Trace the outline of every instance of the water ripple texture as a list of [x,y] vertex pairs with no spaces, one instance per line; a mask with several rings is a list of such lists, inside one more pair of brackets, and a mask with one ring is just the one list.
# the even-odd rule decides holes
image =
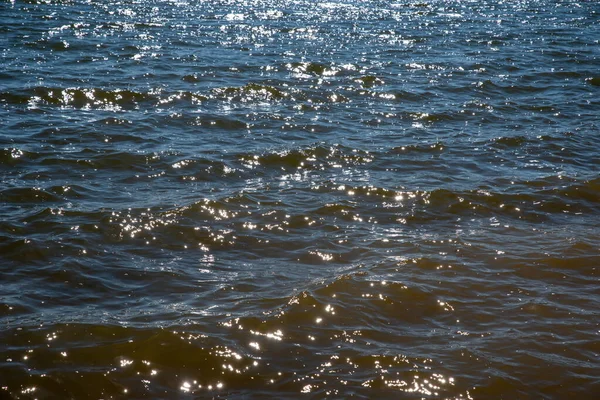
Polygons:
[[134,1],[33,0],[0,2],[0,399],[259,398],[510,399],[594,399],[600,397],[600,279],[600,4],[595,1],[314,1],[296,0]]

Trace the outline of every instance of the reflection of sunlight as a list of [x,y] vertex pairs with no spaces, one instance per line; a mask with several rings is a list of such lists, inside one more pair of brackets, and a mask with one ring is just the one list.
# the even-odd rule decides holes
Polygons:
[[260,344],[257,342],[250,342],[249,345],[257,350],[260,350]]
[[133,360],[123,359],[120,362],[120,366],[123,368],[131,365],[132,363],[133,365]]
[[191,385],[189,382],[183,382],[183,383],[180,388],[182,391],[186,392],[186,393],[190,391]]
[[36,391],[36,387],[35,386],[31,386],[33,387],[25,388],[20,392],[23,394],[28,394],[32,393]]
[[[310,254],[315,255],[319,257],[324,261],[330,261],[334,259],[334,258],[333,254],[325,253],[318,251],[310,250],[312,251],[309,251]],[[315,222],[316,221],[311,221],[307,223],[309,226],[314,224]]]

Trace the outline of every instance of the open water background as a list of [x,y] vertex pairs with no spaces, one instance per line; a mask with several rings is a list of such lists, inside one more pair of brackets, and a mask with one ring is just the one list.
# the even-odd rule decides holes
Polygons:
[[591,399],[600,397],[600,4],[595,1],[266,1],[30,1],[0,2],[0,398],[28,399],[195,398],[314,398]]

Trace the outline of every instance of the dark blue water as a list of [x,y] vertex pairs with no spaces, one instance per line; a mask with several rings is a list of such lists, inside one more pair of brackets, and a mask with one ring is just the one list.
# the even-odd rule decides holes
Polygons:
[[0,2],[0,399],[205,398],[305,398],[593,399],[600,395],[600,3],[593,1],[282,1],[29,1]]

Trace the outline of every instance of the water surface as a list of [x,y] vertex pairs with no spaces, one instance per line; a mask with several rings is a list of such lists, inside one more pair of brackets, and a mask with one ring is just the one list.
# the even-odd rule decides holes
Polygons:
[[0,398],[41,398],[440,398],[457,399],[594,398],[600,394],[600,298],[598,269],[600,262],[600,6],[595,1],[333,1],[36,1],[0,3]]

